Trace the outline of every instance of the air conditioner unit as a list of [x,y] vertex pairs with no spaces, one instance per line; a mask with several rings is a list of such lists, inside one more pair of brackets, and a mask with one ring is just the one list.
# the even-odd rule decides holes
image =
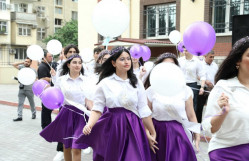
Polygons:
[[6,4],[6,8],[9,10],[11,10],[11,4]]
[[37,27],[36,23],[35,25],[34,23],[32,26],[32,29],[36,29]]
[[16,54],[16,50],[14,49],[9,49],[9,54],[11,54],[15,55]]

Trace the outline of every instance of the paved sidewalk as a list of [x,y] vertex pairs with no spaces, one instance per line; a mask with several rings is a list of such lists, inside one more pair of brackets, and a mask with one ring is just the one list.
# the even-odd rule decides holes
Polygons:
[[[17,117],[17,106],[15,105],[18,101],[18,85],[0,85],[0,146],[0,161],[51,161],[56,154],[56,143],[47,143],[44,139],[40,137],[39,133],[41,130],[41,118],[40,120],[41,113],[39,110],[39,106],[41,106],[41,102],[39,98],[35,97],[36,106],[38,106],[37,117],[34,121],[31,118],[31,113],[30,109],[23,109],[23,121],[17,122],[13,122],[12,119]],[[198,161],[209,161],[207,154],[207,143],[201,142],[201,147],[202,153],[198,154],[197,153]],[[88,154],[82,154],[82,161],[92,161],[92,153]],[[29,105],[27,98],[24,104]],[[53,120],[56,115],[52,114]]]

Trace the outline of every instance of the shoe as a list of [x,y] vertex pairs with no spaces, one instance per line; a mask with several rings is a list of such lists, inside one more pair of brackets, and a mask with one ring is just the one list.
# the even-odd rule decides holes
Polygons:
[[53,161],[64,161],[64,153],[60,151],[58,151],[56,155],[53,159]]
[[93,148],[89,147],[83,150],[84,155],[85,154],[87,154],[91,153],[92,149]]
[[32,115],[32,119],[36,119],[36,115]]
[[12,120],[15,121],[22,121],[22,118],[18,117],[18,118]]

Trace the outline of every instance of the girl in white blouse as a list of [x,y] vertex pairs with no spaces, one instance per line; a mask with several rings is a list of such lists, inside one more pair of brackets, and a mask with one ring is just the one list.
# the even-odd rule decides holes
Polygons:
[[249,105],[248,101],[249,97],[249,37],[245,37],[236,42],[231,51],[227,57],[223,62],[217,72],[215,79],[216,84],[210,94],[209,97],[206,109],[205,118],[206,118],[202,123],[203,129],[207,131],[212,133],[212,137],[210,141],[208,150],[209,152],[209,156],[211,161],[224,160],[249,161]]
[[75,142],[75,138],[79,137],[82,132],[82,130],[85,125],[88,118],[85,114],[89,112],[85,106],[85,96],[84,91],[86,78],[83,76],[84,72],[82,65],[82,58],[78,55],[71,55],[68,59],[63,65],[61,75],[57,80],[54,87],[60,88],[64,96],[64,101],[63,106],[61,110],[54,121],[47,126],[40,134],[41,136],[49,142],[62,142],[64,146],[64,157],[65,161],[71,161],[72,159],[75,161],[81,161],[81,149],[84,149],[88,147],[87,145],[81,143],[81,144]]
[[[151,118],[151,112],[147,104],[145,92],[143,85],[140,80],[138,80],[133,72],[131,57],[129,51],[123,47],[117,47],[111,50],[111,57],[106,60],[102,65],[102,69],[98,86],[95,94],[93,106],[89,121],[83,130],[84,135],[79,138],[77,142],[85,143],[91,146],[95,151],[97,153],[103,157],[105,161],[150,161],[150,156],[149,145],[146,136],[143,125],[150,131],[150,141],[153,142],[152,147],[155,143],[156,134]],[[105,107],[108,107],[108,111],[101,115]]]
[[[197,123],[197,121],[193,107],[193,94],[191,89],[187,86],[183,89],[181,93],[176,96],[169,97],[163,96],[157,93],[150,87],[149,76],[146,81],[148,104],[152,111],[153,122],[156,130],[157,136],[156,141],[158,142],[158,146],[159,150],[154,151],[154,153],[151,153],[152,159],[154,161],[171,161],[175,160],[180,161],[193,161],[197,160],[194,150],[191,143],[192,141],[192,136],[186,124],[190,122],[189,121]],[[160,55],[155,63],[155,65],[162,63],[174,63],[179,66],[178,62],[176,58],[175,54],[169,53],[164,53]],[[200,139],[200,135],[196,133],[194,139],[195,137],[195,144],[197,151]]]

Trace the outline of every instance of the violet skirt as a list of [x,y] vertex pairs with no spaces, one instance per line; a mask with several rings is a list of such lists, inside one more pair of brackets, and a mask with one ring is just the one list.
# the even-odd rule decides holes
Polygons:
[[209,155],[210,161],[249,161],[249,144],[244,144],[240,145],[226,148],[217,149],[210,152],[209,151]]
[[[84,112],[77,108],[73,106],[65,105],[65,107],[64,105],[54,121],[49,124],[46,128],[42,130],[40,134],[46,141],[51,142],[62,142],[65,146],[65,148],[82,149],[89,147],[85,144],[81,143],[76,143],[76,140],[82,133],[83,128],[86,124],[84,117],[79,114],[84,114]],[[88,119],[87,115],[85,115],[86,119]]]
[[150,153],[148,141],[146,136],[142,122],[140,118],[132,112],[123,108],[109,108],[107,112],[103,114],[93,128],[90,135],[86,135],[82,134],[77,140],[76,143],[84,143],[92,147],[95,152],[103,157],[104,161],[150,161]]
[[157,136],[156,141],[158,142],[158,146],[159,150],[156,150],[156,154],[154,154],[151,150],[151,155],[152,161],[197,161],[197,159],[193,148],[184,130],[184,129],[180,123],[176,121],[158,121],[154,119],[153,118],[153,122],[156,132]]

